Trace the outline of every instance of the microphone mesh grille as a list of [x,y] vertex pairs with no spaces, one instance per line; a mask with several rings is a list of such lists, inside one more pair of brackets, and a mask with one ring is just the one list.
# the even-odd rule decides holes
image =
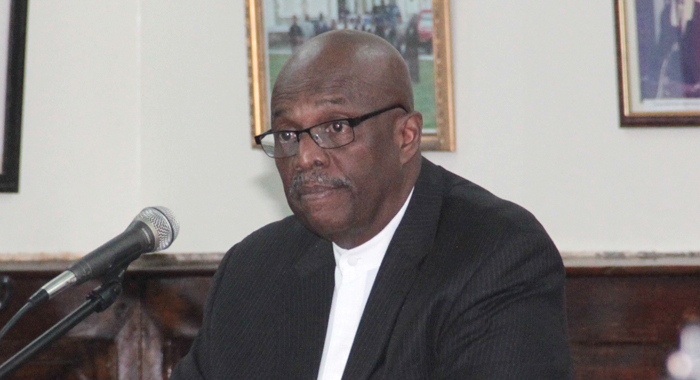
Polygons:
[[143,209],[135,219],[136,220],[140,220],[155,227],[156,231],[153,231],[156,238],[156,245],[154,252],[168,248],[176,238],[179,232],[179,224],[173,214],[168,208],[161,206],[151,207]]

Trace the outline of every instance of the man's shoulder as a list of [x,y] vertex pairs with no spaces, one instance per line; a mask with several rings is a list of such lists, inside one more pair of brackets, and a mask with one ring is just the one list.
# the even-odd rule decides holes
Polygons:
[[280,220],[266,225],[253,232],[246,237],[234,247],[246,248],[266,246],[274,247],[282,245],[289,245],[300,240],[304,240],[315,236],[299,222],[295,216],[291,215]]
[[491,275],[497,272],[507,271],[516,266],[526,266],[535,268],[528,271],[528,275],[543,273],[549,270],[555,271],[563,277],[563,268],[558,250],[544,228],[531,212],[517,204],[499,197],[482,187],[442,168],[434,166],[431,171],[435,189],[439,189],[441,201],[434,242],[434,250],[439,253],[436,258],[450,267],[446,270],[460,278],[466,278],[474,273],[475,268],[491,268],[484,273]]
[[264,274],[281,270],[280,268],[289,268],[312,246],[317,243],[320,239],[303,226],[293,215],[279,221],[273,222],[255,231],[233,246],[226,254],[219,269],[227,272],[227,276],[248,280]]
[[521,231],[544,232],[543,227],[532,213],[516,203],[500,198],[481,186],[441,167],[435,165],[432,171],[440,178],[442,191],[441,224],[451,224],[455,226],[467,227],[475,231],[489,235],[505,233],[506,230],[515,231]]

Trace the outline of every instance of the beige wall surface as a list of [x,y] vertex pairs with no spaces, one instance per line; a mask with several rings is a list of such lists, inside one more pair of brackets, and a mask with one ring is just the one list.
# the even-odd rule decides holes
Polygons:
[[[182,233],[169,252],[222,252],[254,230],[289,214],[272,160],[250,147],[247,59],[244,1],[199,1],[131,0],[116,2],[67,1],[32,1],[29,8],[20,184],[20,194],[0,194],[0,257],[9,258],[22,254],[78,258],[122,231],[141,208],[155,204],[169,206],[180,219]],[[700,128],[626,129],[619,128],[613,3],[608,0],[569,2],[549,0],[507,1],[454,0],[451,6],[457,137],[457,153],[425,153],[431,160],[531,210],[541,220],[562,252],[641,251],[670,252],[700,251]]]

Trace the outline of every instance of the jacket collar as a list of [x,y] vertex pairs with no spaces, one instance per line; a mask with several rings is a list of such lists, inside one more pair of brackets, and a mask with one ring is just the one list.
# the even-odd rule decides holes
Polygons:
[[423,157],[420,175],[416,183],[414,193],[403,218],[392,239],[380,268],[357,331],[344,374],[343,379],[367,379],[379,362],[388,344],[391,333],[400,309],[418,273],[420,265],[424,258],[432,249],[437,229],[442,201],[443,187],[440,182],[439,168]]

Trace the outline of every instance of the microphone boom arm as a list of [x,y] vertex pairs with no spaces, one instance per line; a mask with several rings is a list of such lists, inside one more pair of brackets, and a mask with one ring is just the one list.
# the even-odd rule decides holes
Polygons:
[[112,274],[105,276],[104,283],[94,290],[88,295],[87,300],[70,314],[64,318],[13,356],[0,366],[0,380],[11,374],[23,364],[47,347],[89,316],[95,312],[102,312],[112,305],[121,293],[123,289],[122,282],[126,266]]

